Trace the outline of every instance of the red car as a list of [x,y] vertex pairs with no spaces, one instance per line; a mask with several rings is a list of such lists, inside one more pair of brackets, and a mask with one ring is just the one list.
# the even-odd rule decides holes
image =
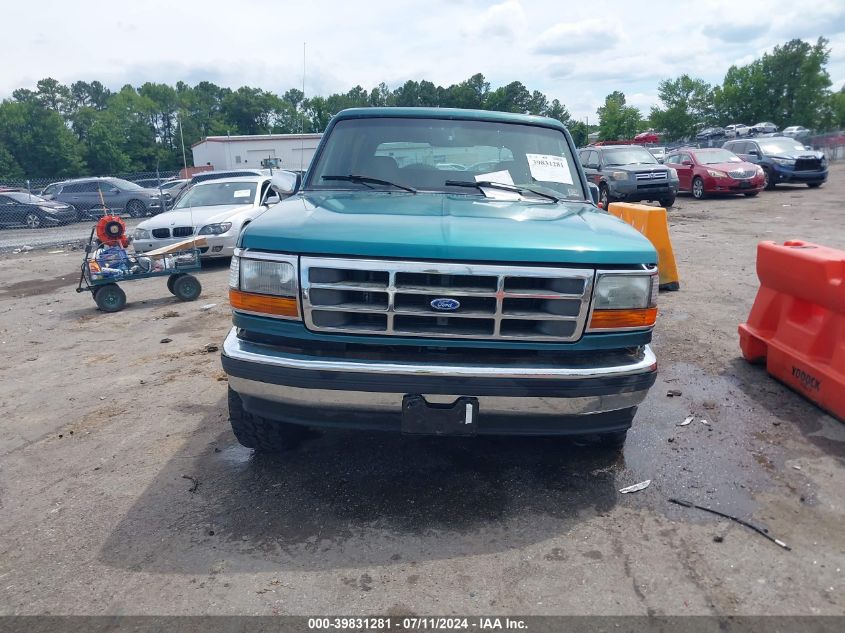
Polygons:
[[679,181],[679,191],[690,191],[695,199],[701,199],[712,193],[726,193],[743,194],[750,197],[758,194],[765,187],[765,176],[762,168],[750,162],[746,162],[729,150],[717,148],[701,149],[682,149],[669,153],[664,160],[664,165],[676,169]]
[[658,143],[660,138],[659,134],[653,131],[648,131],[636,135],[633,140],[638,143]]

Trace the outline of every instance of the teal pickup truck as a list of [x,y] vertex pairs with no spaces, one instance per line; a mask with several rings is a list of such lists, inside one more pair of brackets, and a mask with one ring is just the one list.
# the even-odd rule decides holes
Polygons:
[[595,435],[612,448],[622,446],[637,408],[656,379],[657,363],[649,345],[657,312],[657,255],[650,242],[636,230],[597,207],[597,188],[587,183],[570,135],[560,122],[547,118],[498,112],[423,108],[367,108],[342,111],[331,120],[304,179],[287,171],[276,174],[273,185],[284,199],[244,229],[231,264],[229,284],[234,326],[223,344],[222,362],[229,379],[229,413],[234,434],[242,445],[271,452],[304,427],[379,429],[415,434]]

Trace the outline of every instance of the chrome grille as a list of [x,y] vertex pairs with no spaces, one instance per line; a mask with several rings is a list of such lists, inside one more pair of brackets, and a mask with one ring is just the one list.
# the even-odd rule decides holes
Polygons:
[[164,228],[156,228],[158,229],[153,229],[151,233],[154,238],[162,239],[170,237],[170,229]]
[[742,169],[740,168],[729,172],[728,171],[729,175],[735,179],[747,179],[752,178],[756,174],[756,170],[748,169],[750,170]]
[[[302,257],[300,261],[304,319],[307,328],[314,331],[442,338],[485,338],[527,340],[573,341],[581,336],[588,311],[594,276],[592,269],[499,266],[495,265]],[[455,299],[461,306],[453,311],[437,311],[431,306],[435,299]]]
[[668,176],[668,171],[664,170],[659,171],[639,172],[636,173],[636,177],[637,181],[647,181],[662,180],[666,180]]
[[193,227],[175,227],[172,231],[173,237],[190,237],[193,233]]

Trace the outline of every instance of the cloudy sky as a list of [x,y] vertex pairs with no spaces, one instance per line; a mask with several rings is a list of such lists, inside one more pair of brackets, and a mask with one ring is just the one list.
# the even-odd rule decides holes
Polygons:
[[0,97],[8,97],[17,87],[32,87],[39,78],[50,76],[64,82],[98,79],[113,89],[129,83],[209,80],[227,86],[251,85],[280,93],[302,83],[303,41],[306,47],[306,94],[342,92],[357,84],[369,89],[383,80],[393,89],[408,79],[427,79],[445,86],[481,71],[494,87],[516,80],[563,102],[574,116],[595,121],[595,110],[609,92],[618,89],[646,113],[655,102],[657,81],[684,73],[718,83],[730,65],[747,63],[779,43],[798,37],[814,41],[821,34],[831,41],[830,75],[836,89],[845,84],[845,3],[841,0],[663,0],[562,2],[558,0],[361,0],[293,2],[278,0],[194,0],[118,3],[93,0],[41,0],[36,3],[6,3],[4,10],[4,67],[0,77]]

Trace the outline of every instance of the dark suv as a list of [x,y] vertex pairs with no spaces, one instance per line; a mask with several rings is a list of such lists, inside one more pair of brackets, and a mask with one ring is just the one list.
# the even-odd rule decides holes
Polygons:
[[79,219],[88,218],[98,218],[108,213],[125,214],[134,217],[142,217],[146,215],[154,215],[162,211],[161,195],[158,190],[144,188],[134,183],[122,179],[108,177],[77,179],[51,184],[43,190],[42,197],[72,205],[76,208]]
[[605,209],[611,201],[625,201],[634,202],[648,200],[658,201],[662,207],[667,208],[674,204],[679,185],[676,170],[661,165],[645,147],[633,145],[618,145],[616,146],[598,146],[586,147],[579,151],[580,161],[584,168],[588,181],[596,184],[599,188],[599,201]]
[[789,137],[764,137],[751,140],[732,140],[725,143],[723,148],[731,151],[747,161],[762,166],[765,176],[765,188],[771,190],[779,183],[805,183],[812,188],[818,187],[825,182],[828,174],[827,160],[823,153],[806,148],[801,142]]

